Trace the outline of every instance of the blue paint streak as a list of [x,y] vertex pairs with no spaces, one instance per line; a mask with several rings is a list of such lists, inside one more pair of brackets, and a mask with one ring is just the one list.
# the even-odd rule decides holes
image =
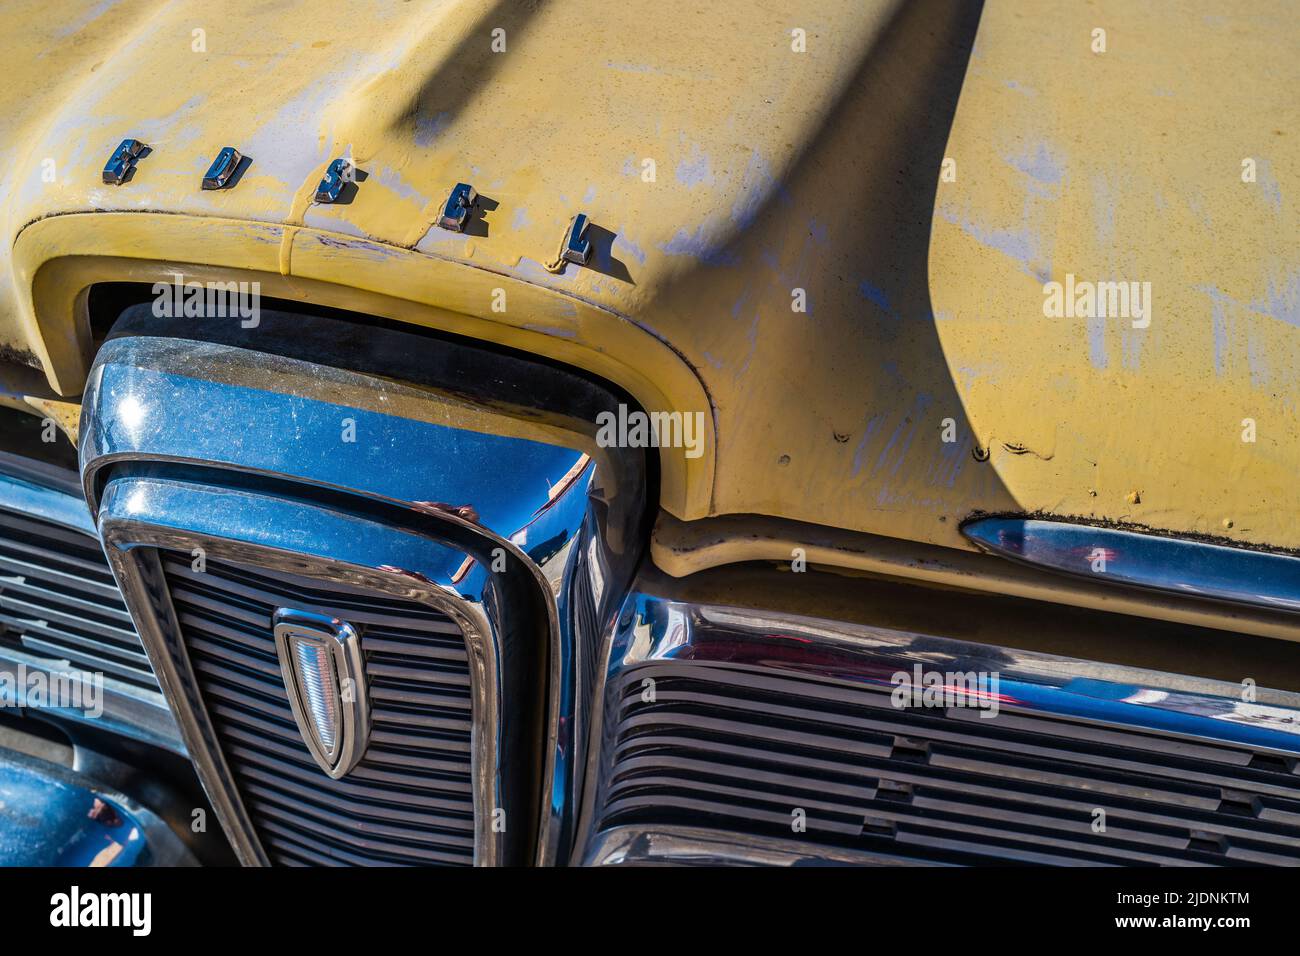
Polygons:
[[1258,387],[1267,386],[1271,377],[1266,355],[1257,343],[1254,336],[1249,336],[1247,344],[1247,355],[1252,385]]
[[1050,263],[1044,261],[1045,257],[1039,253],[1035,236],[1027,227],[1019,230],[1007,230],[987,229],[967,220],[950,208],[940,208],[940,215],[948,222],[957,226],[981,244],[1000,252],[1020,263],[1022,271],[1042,284],[1050,280],[1051,270]]
[[862,437],[855,450],[851,475],[856,476],[861,470],[863,466],[863,457],[868,444],[878,429],[884,415],[878,414],[868,420]]
[[741,231],[752,225],[764,203],[769,197],[774,196],[784,205],[788,205],[791,201],[788,193],[772,173],[767,163],[757,151],[751,153],[745,170],[741,178],[741,192],[731,209],[731,220]]
[[865,279],[859,285],[859,293],[887,313],[892,314],[892,309],[888,295],[885,291],[875,286]]
[[1104,336],[1107,319],[1103,317],[1089,318],[1087,324],[1089,343],[1089,354],[1092,365],[1099,369],[1106,369],[1108,365],[1108,358],[1106,353]]
[[444,111],[431,116],[423,116],[417,117],[413,141],[419,147],[430,147],[437,138],[446,129],[450,122],[450,113]]
[[739,264],[739,257],[735,254],[717,246],[705,235],[705,226],[700,224],[692,234],[680,228],[668,242],[660,244],[659,248],[667,254],[688,256],[696,259],[705,264],[719,266],[731,266]]
[[676,167],[675,174],[678,181],[689,188],[714,182],[710,167],[708,157],[703,153],[698,144],[692,144],[692,155],[687,159],[680,160]]
[[614,238],[612,245],[613,250],[619,254],[629,256],[643,266],[647,258],[644,249],[621,233]]
[[1007,157],[1007,162],[1036,181],[1045,185],[1058,186],[1064,181],[1065,173],[1063,164],[1052,153],[1045,144],[1040,143],[1035,153],[1031,155],[1027,153],[1017,157]]
[[1280,282],[1269,279],[1266,293],[1267,313],[1293,326],[1300,327],[1300,272],[1296,272]]

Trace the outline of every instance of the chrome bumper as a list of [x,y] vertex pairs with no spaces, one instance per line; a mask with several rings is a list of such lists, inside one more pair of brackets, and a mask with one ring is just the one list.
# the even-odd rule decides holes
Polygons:
[[120,867],[194,865],[194,858],[186,847],[157,815],[122,793],[105,787],[71,769],[7,750],[0,750],[0,866]]

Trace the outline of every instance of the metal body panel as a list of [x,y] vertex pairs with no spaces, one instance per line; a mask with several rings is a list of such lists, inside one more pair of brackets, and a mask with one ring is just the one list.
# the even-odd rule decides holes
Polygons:
[[[510,344],[579,365],[625,387],[644,407],[706,412],[709,451],[698,459],[662,452],[662,505],[677,518],[753,514],[970,550],[956,526],[974,510],[1087,516],[1276,547],[1300,548],[1300,528],[1286,518],[1300,454],[1295,438],[1297,205],[1295,19],[1287,2],[1263,2],[1232,10],[1189,0],[1142,7],[1129,4],[819,2],[657,6],[653,14],[596,3],[344,3],[304,35],[300,16],[235,4],[196,48],[200,4],[137,1],[84,13],[81,4],[9,4],[2,44],[8,63],[34,63],[0,93],[0,158],[17,173],[0,184],[13,279],[0,284],[0,346],[43,369],[66,396],[80,392],[90,360],[82,292],[97,279],[160,281],[176,266],[198,277],[258,278],[275,290]],[[1152,281],[1157,299],[1151,327],[1043,317],[1043,284],[1065,277]],[[436,228],[449,188],[468,177],[497,206],[463,234]],[[599,229],[588,267],[546,271],[558,238],[579,210]],[[312,204],[324,168],[348,148],[367,178],[349,204]],[[238,189],[201,191],[196,184],[214,153],[231,141],[252,161]],[[127,135],[153,148],[125,185],[102,184],[103,158]],[[571,65],[584,71],[584,104],[572,102]],[[493,313],[492,289],[508,290],[509,311]],[[1096,26],[1108,30],[1109,52],[1090,49]],[[1240,440],[1245,417],[1257,421],[1258,443]],[[1243,158],[1257,162],[1258,181],[1241,181]],[[943,158],[956,161],[956,181],[939,181]],[[808,312],[791,310],[793,289],[805,290]],[[507,52],[492,51],[492,29],[505,30]],[[806,52],[793,49],[793,29],[806,31]],[[725,36],[727,58],[703,55]],[[951,417],[956,441],[935,438]],[[244,82],[228,83],[232,55]]]

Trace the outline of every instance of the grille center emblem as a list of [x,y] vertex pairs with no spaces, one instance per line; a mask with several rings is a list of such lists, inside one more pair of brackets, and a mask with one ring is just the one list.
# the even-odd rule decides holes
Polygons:
[[342,778],[355,766],[365,752],[369,734],[369,704],[360,636],[350,624],[333,617],[282,607],[275,612],[272,619],[275,644],[288,697],[298,728],[312,756],[331,778]]

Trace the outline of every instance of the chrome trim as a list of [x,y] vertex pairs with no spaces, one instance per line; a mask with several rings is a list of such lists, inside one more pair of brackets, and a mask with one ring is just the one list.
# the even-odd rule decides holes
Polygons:
[[451,192],[438,219],[438,224],[441,228],[456,232],[461,232],[478,196],[476,191],[471,185],[464,183],[458,183]]
[[205,190],[218,190],[227,186],[243,158],[239,151],[227,145],[220,150],[202,179],[201,188]]
[[586,237],[589,220],[585,214],[579,213],[571,221],[562,244],[560,254],[561,260],[570,262],[579,265],[586,265],[590,258],[591,252],[591,243]]
[[825,846],[813,846],[793,840],[785,840],[712,830],[700,827],[672,826],[653,827],[619,826],[602,831],[593,838],[582,861],[582,866],[632,865],[715,866],[864,866],[915,865],[947,866],[871,852],[856,852]]
[[986,552],[1026,564],[1100,581],[1286,611],[1300,611],[1300,557],[1220,545],[1194,540],[1069,522],[1022,518],[997,517],[973,520],[962,527],[964,535]]
[[[295,609],[279,608],[272,616],[273,635],[289,702],[305,744],[321,768],[332,778],[342,778],[359,762],[366,750],[370,732],[369,697],[360,637],[349,622]],[[313,683],[303,671],[298,651],[304,647],[317,647],[325,656],[329,671],[326,680]],[[323,717],[334,720],[332,740],[324,740],[320,728]]]
[[89,537],[95,537],[95,526],[84,499],[74,494],[14,475],[0,472],[0,507],[46,520],[83,533]]
[[[509,838],[536,830],[536,860],[544,864],[568,855],[580,791],[596,654],[639,557],[645,523],[643,453],[602,449],[595,442],[597,410],[616,407],[619,399],[575,374],[491,354],[481,374],[447,392],[395,381],[401,365],[434,346],[412,335],[373,329],[350,360],[364,368],[366,347],[384,352],[374,360],[392,376],[384,378],[219,343],[128,335],[105,343],[89,376],[80,431],[83,481],[132,612],[214,805],[249,863],[264,860],[247,826],[186,677],[187,662],[172,660],[174,626],[156,566],[137,545],[200,540],[291,572],[366,579],[368,586],[441,602],[477,639],[478,692],[491,713],[520,704],[525,682],[543,678],[540,818],[520,827],[517,812],[507,813]],[[312,318],[264,310],[254,343],[273,341],[282,327],[294,347],[336,349],[337,325],[315,332]],[[520,602],[535,604],[543,635],[512,645],[500,636],[521,622]],[[507,740],[537,730],[537,720],[522,713],[507,726],[487,722],[483,738]],[[480,773],[493,780],[508,777],[528,762],[483,753]],[[445,364],[449,378],[466,371],[456,351],[422,364]],[[491,830],[481,831],[480,861],[499,862]],[[531,651],[542,658],[527,674],[505,660]],[[506,389],[504,399],[476,398],[480,380],[483,390]],[[353,444],[339,439],[345,419],[358,437]],[[142,325],[157,331],[163,324],[142,314]],[[190,464],[219,470],[185,473]],[[175,328],[199,334],[193,322]]]
[[108,160],[102,172],[102,183],[113,185],[122,185],[129,179],[139,159],[148,153],[149,147],[136,139],[128,138],[121,141]]
[[[998,673],[999,714],[1044,713],[1106,728],[1153,732],[1181,739],[1180,751],[1193,754],[1198,744],[1236,744],[1280,755],[1300,768],[1300,693],[1256,687],[1249,701],[1240,684],[954,640],[942,636],[793,615],[679,601],[656,596],[637,585],[629,594],[607,644],[604,688],[589,738],[589,769],[573,863],[608,862],[641,840],[652,840],[662,827],[620,833],[616,839],[599,829],[604,794],[610,785],[610,750],[614,732],[604,717],[616,707],[622,670],[647,662],[716,662],[727,666],[893,688],[892,675],[920,666],[935,671]],[[710,831],[696,847],[683,846],[681,833],[670,856],[704,855],[712,862],[751,862],[752,853],[730,834]],[[653,855],[643,844],[633,857]]]
[[[185,751],[176,723],[162,695],[103,675],[102,714],[92,716],[77,708],[40,708],[61,717],[82,722],[184,755]],[[50,521],[97,539],[94,523],[81,496],[10,474],[0,473],[0,507]],[[68,671],[53,666],[49,658],[32,655],[14,649],[0,648],[0,672],[10,672],[20,667],[49,676]],[[27,706],[21,695],[13,705]]]
[[[30,706],[32,710],[85,724],[100,730],[120,735],[185,756],[187,752],[171,710],[162,694],[156,694],[115,680],[105,675],[100,689],[99,712],[97,716],[77,707],[51,707],[45,701]],[[28,675],[38,673],[49,681],[80,672],[52,666],[49,659],[26,654],[12,649],[0,649],[0,673],[16,674],[21,667]],[[24,688],[19,682],[19,693],[11,702],[0,695],[0,709],[10,706],[29,707]]]
[[[485,551],[453,551],[431,534],[437,522],[412,520],[413,528],[402,530],[349,513],[260,492],[200,484],[156,468],[109,481],[100,510],[100,530],[113,567],[177,720],[198,774],[242,862],[263,865],[269,862],[242,804],[203,703],[163,577],[156,549],[202,550],[207,559],[229,560],[390,594],[397,598],[425,603],[450,616],[462,629],[470,656],[471,693],[477,706],[471,771],[476,783],[476,864],[510,863],[509,846],[492,827],[493,809],[504,808],[507,819],[526,814],[508,780],[512,762],[522,759],[501,729],[499,685],[509,657],[523,635],[510,635],[492,611],[505,600],[500,577],[483,570]],[[476,558],[475,570],[453,587],[449,582],[468,557]]]
[[339,157],[330,163],[317,187],[314,198],[316,203],[329,204],[338,201],[347,183],[353,180],[355,176],[355,167],[347,157]]

